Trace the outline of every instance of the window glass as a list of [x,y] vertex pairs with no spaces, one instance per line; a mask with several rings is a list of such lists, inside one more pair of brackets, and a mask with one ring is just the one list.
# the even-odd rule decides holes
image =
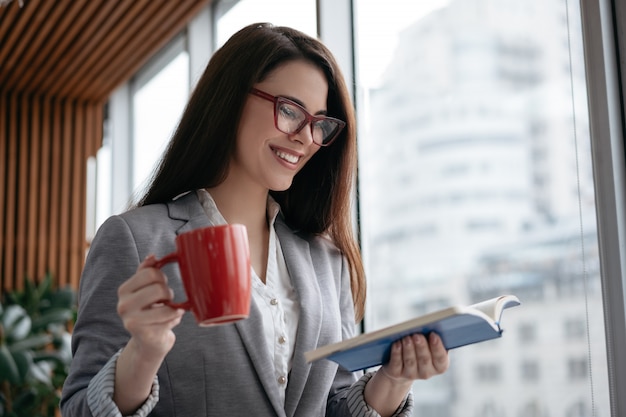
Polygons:
[[132,165],[133,189],[136,193],[146,184],[158,160],[162,154],[177,125],[188,98],[189,90],[189,57],[187,51],[182,51],[170,61],[134,93],[132,101],[133,109],[133,130]]
[[95,234],[96,229],[111,215],[111,200],[110,196],[112,184],[112,174],[111,170],[112,164],[111,158],[112,154],[111,149],[111,139],[108,127],[108,121],[105,120],[103,130],[103,141],[102,146],[98,151],[96,157],[96,180],[94,185],[95,189],[95,205],[93,214],[94,220],[93,228],[87,230],[89,243]]
[[317,38],[317,23],[316,0],[270,0],[266,1],[250,0],[240,0],[235,2],[231,1],[220,1],[217,6],[218,13],[216,42],[219,48],[233,34],[246,25],[259,22],[267,22],[277,25],[290,26]]
[[517,294],[523,305],[503,312],[503,338],[450,351],[451,369],[444,375],[413,384],[417,416],[427,409],[446,416],[582,415],[593,408],[593,415],[609,416],[609,396],[598,251],[579,6],[577,1],[537,0],[458,0],[442,1],[364,0],[355,2],[357,102],[359,126],[359,189],[362,244],[369,281],[365,330],[372,330],[454,304],[469,304],[507,293]]
[[103,136],[102,145],[97,151],[95,157],[91,157],[88,162],[86,220],[86,241],[90,244],[98,229],[101,225],[113,212],[113,200],[112,196],[113,190],[113,149],[110,117],[108,113],[111,106],[110,101],[105,108],[102,130]]

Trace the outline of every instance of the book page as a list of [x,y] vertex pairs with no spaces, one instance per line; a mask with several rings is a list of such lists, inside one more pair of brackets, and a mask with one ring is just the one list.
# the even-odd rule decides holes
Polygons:
[[516,296],[510,295],[502,295],[502,296],[491,299],[478,303],[472,305],[469,307],[478,310],[482,312],[492,319],[496,324],[499,324],[501,317],[503,309],[515,306],[520,304],[519,300]]

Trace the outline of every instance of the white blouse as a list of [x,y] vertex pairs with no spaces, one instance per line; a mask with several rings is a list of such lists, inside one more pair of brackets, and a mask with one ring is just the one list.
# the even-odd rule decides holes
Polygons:
[[[290,371],[292,366],[296,335],[300,311],[298,300],[290,278],[280,244],[274,228],[276,217],[280,210],[280,205],[268,195],[267,211],[270,229],[269,245],[265,285],[261,280],[256,272],[252,269],[252,298],[261,311],[263,319],[263,326],[266,344],[271,355],[274,364],[275,380],[279,388],[283,405]],[[197,194],[202,206],[210,221],[215,225],[227,223],[219,211],[213,199],[205,189],[197,190]]]

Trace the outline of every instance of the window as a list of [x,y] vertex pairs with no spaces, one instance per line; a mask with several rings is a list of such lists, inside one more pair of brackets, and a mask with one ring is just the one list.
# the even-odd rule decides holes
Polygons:
[[317,36],[316,0],[275,0],[263,2],[256,0],[243,0],[235,1],[229,0],[217,2],[217,47],[221,46],[230,36],[243,27],[248,24],[259,22],[267,22],[277,25],[285,25],[293,27],[315,37]]
[[478,364],[476,367],[476,378],[478,382],[484,382],[491,383],[500,381],[502,377],[501,372],[501,367],[496,364],[488,363],[483,364]]
[[519,343],[527,344],[533,342],[536,338],[536,325],[532,324],[526,324],[524,323],[519,326]]
[[425,416],[432,417],[446,417],[450,416],[448,407],[442,404],[443,405],[426,405],[420,409],[420,413]]
[[[468,410],[480,410],[480,415],[509,410],[518,411],[537,400],[537,410],[549,410],[556,415],[565,415],[572,398],[607,409],[609,393],[603,325],[594,325],[586,335],[587,323],[604,323],[599,263],[594,186],[579,5],[577,1],[543,0],[452,0],[412,1],[355,2],[357,103],[359,127],[359,188],[362,242],[369,281],[365,326],[368,331],[407,319],[415,304],[469,304],[509,292],[519,296],[523,305],[503,315],[504,338],[452,351],[448,383],[437,386],[438,400],[450,407],[450,417],[466,415]],[[415,384],[416,409],[435,400],[418,394],[437,384],[436,379]],[[580,381],[593,382],[592,392],[580,389]],[[582,313],[582,322],[563,324]],[[547,396],[539,387],[556,387]],[[589,361],[559,359],[589,357]],[[429,233],[417,233],[427,225]],[[592,343],[570,343],[574,339]],[[522,355],[533,359],[522,362]]]
[[167,143],[173,134],[186,103],[189,93],[189,57],[181,39],[172,45],[159,56],[152,65],[147,67],[137,76],[132,84],[132,111],[133,117],[132,128],[132,190],[139,194],[150,178],[156,163],[161,156]]
[[520,417],[547,417],[550,416],[546,413],[542,412],[542,408],[539,400],[534,400],[536,401],[529,402],[522,410],[518,415]]
[[583,402],[578,402],[568,407],[565,417],[587,417],[593,414],[591,412],[591,408]]
[[112,166],[111,159],[111,142],[108,119],[105,111],[105,116],[103,122],[103,139],[102,146],[97,152],[96,156],[89,158],[87,166],[87,194],[86,217],[86,241],[90,244],[95,234],[97,229],[111,214],[111,179],[112,175],[111,170]]
[[479,410],[474,413],[474,416],[479,417],[506,417],[506,408],[502,406],[498,405],[491,401],[492,402],[487,402],[481,406],[476,408]]
[[96,197],[96,205],[88,215],[90,220],[87,236],[89,240],[100,225],[110,216],[126,210],[131,202],[142,192],[177,125],[189,93],[189,55],[186,48],[186,35],[180,34],[138,72],[130,82],[118,88],[112,95],[107,105],[103,129],[104,133],[103,147],[97,153],[97,161],[93,165],[94,177],[90,184]]
[[586,332],[586,327],[584,319],[567,319],[565,322],[565,338],[572,340],[585,340]]
[[540,376],[540,367],[538,361],[532,360],[526,360],[522,362],[521,371],[521,378],[525,381],[537,381]]
[[576,380],[585,380],[589,374],[588,370],[589,366],[586,358],[570,358],[567,362],[568,379],[573,381]]

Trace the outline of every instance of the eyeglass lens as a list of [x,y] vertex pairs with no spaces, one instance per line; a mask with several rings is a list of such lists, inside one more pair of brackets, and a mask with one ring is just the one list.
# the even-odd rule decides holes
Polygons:
[[[305,112],[298,106],[285,99],[279,99],[276,104],[276,120],[277,128],[285,133],[292,134],[298,133],[307,123],[309,118]],[[341,126],[337,121],[329,118],[322,118],[324,119],[311,120],[311,132],[313,141],[319,144],[326,144],[332,140]]]

